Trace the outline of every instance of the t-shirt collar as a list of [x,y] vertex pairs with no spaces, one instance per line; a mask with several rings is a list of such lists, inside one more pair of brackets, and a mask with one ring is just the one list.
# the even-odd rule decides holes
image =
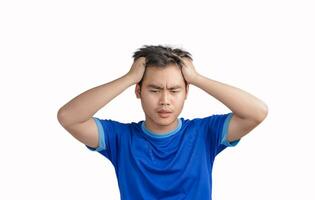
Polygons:
[[156,133],[151,131],[145,126],[145,122],[143,121],[141,125],[141,127],[143,131],[143,132],[152,137],[157,138],[164,138],[169,137],[175,134],[181,129],[182,123],[181,119],[180,118],[176,119],[178,120],[178,124],[176,128],[168,132],[164,133]]

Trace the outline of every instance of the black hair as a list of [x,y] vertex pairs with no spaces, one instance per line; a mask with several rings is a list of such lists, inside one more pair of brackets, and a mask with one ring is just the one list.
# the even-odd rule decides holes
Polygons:
[[[182,67],[183,65],[182,60],[179,58],[183,58],[186,57],[192,60],[192,56],[189,52],[179,48],[173,48],[169,46],[155,45],[144,45],[143,47],[138,49],[133,55],[134,61],[140,57],[145,57],[146,60],[145,67],[153,66],[160,67],[165,67],[170,64],[177,64],[177,66]],[[143,77],[142,80],[138,83],[141,88]],[[187,85],[186,79],[185,81],[185,85]]]

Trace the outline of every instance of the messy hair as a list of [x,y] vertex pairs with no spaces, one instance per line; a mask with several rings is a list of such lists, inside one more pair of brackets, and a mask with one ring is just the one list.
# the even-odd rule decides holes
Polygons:
[[[169,46],[155,45],[157,46],[151,45],[144,45],[143,47],[138,49],[133,55],[134,61],[140,57],[145,57],[146,63],[145,62],[145,67],[153,66],[160,67],[165,67],[170,64],[177,64],[177,66],[182,67],[183,65],[182,60],[179,58],[184,58],[184,57],[188,58],[192,60],[192,57],[190,53],[182,49],[178,48],[173,48]],[[139,83],[140,87],[142,83],[142,79]],[[187,85],[186,80],[185,83]]]

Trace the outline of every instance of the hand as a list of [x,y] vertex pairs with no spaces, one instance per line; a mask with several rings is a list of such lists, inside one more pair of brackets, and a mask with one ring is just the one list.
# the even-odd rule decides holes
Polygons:
[[135,60],[131,67],[130,71],[126,74],[131,77],[135,84],[140,82],[142,78],[145,71],[146,60],[145,57],[140,57],[136,60]]
[[181,71],[182,69],[182,73],[184,77],[184,78],[188,84],[189,84],[193,83],[196,78],[197,78],[199,74],[196,71],[191,59],[186,57],[179,58],[182,60],[183,65]]

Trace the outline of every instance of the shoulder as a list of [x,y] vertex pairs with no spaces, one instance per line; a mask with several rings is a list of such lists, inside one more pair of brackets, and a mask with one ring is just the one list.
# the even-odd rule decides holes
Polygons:
[[134,122],[136,121],[128,122],[127,122],[119,120],[114,119],[102,118],[94,117],[94,118],[98,124],[102,126],[103,129],[107,129],[109,132],[112,131],[122,130],[126,131],[130,129],[139,128],[141,125],[142,121]]
[[106,123],[117,126],[135,126],[140,123],[143,121],[136,122],[132,121],[133,122],[128,122],[120,120],[113,119],[107,118],[93,117],[93,118],[102,123],[103,123],[107,124]]
[[197,117],[189,119],[190,118],[184,119],[186,118],[181,118],[184,123],[184,124],[195,125],[206,125],[218,123],[223,122],[228,118],[231,118],[232,114],[233,113],[225,113],[223,114],[214,114],[202,117]]

